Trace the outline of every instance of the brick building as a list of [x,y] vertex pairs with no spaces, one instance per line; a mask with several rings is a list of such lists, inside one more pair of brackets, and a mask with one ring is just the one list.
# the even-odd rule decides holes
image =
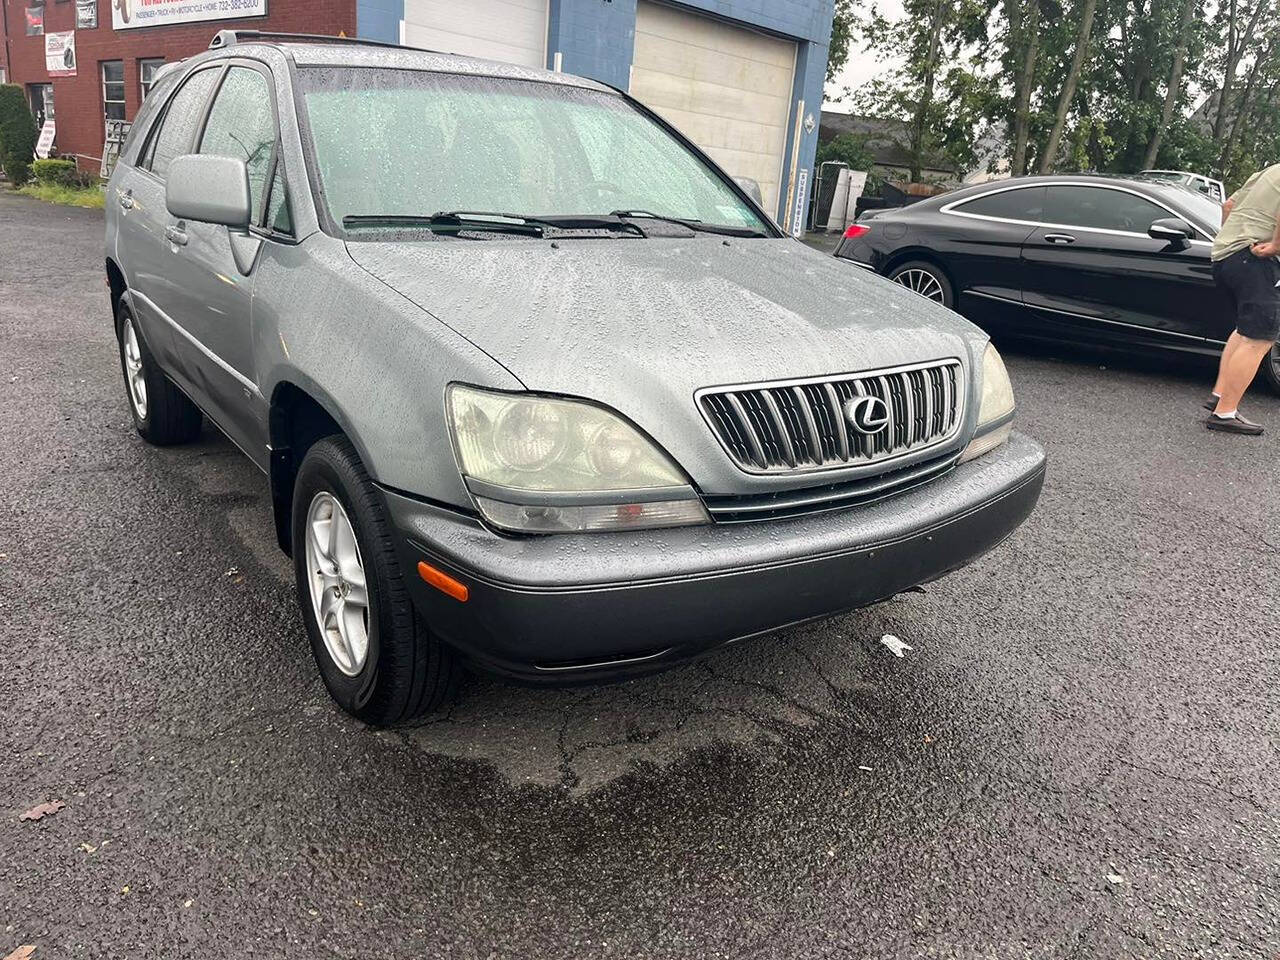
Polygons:
[[[235,28],[355,35],[357,0],[163,0],[159,4],[142,0],[0,0],[0,70],[5,82],[23,85],[38,121],[43,122],[50,107],[55,115],[57,153],[78,158],[82,168],[95,170],[102,155],[107,119],[132,120],[157,65],[182,59],[206,49],[217,30]],[[75,76],[51,76],[46,64],[46,35],[74,31]],[[140,26],[147,12],[162,11],[161,16],[192,16],[189,8],[199,6],[267,11],[265,15],[241,19],[221,19],[216,11],[193,21]],[[39,19],[42,33],[27,33],[34,28],[33,19]],[[128,25],[121,18],[125,8],[131,13]],[[82,26],[96,20],[96,27]]]

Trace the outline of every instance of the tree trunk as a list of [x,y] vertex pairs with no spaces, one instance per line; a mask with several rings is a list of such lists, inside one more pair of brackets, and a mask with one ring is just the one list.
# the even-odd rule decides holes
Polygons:
[[1190,36],[1190,28],[1194,15],[1196,0],[1186,0],[1181,13],[1179,42],[1174,59],[1168,88],[1162,109],[1161,121],[1154,131],[1145,154],[1141,169],[1149,169],[1154,166],[1163,137],[1171,122],[1173,111],[1180,93],[1181,78]]
[[910,148],[910,173],[912,182],[920,182],[922,175],[925,130],[934,95],[936,68],[939,54],[944,17],[943,14],[944,6],[949,0],[938,0],[935,4],[928,45],[921,91],[917,105],[912,130]]
[[1220,93],[1212,130],[1212,138],[1215,145],[1220,145],[1229,99],[1230,89],[1234,74],[1236,60],[1237,22],[1236,18],[1237,8],[1236,0],[1230,0],[1228,11],[1228,33],[1223,82]]
[[1265,50],[1259,53],[1249,74],[1239,105],[1232,120],[1229,134],[1219,159],[1219,166],[1224,172],[1236,147],[1241,129],[1249,111],[1256,82],[1260,72],[1266,69],[1274,52],[1276,41],[1273,37]]
[[1030,0],[1019,43],[1023,56],[1022,63],[1015,80],[1014,144],[1011,175],[1015,177],[1025,175],[1027,168],[1026,159],[1030,121],[1030,102],[1034,80],[1035,65],[1039,47],[1039,0]]
[[1056,161],[1056,157],[1067,116],[1086,54],[1090,44],[1092,25],[1098,0],[1084,0],[1084,8],[1077,42],[1069,72],[1060,94],[1055,120],[1040,160],[1039,173],[1043,175],[1049,173]]
[[1237,7],[1236,0],[1230,0],[1230,21],[1223,84],[1213,128],[1213,143],[1220,151],[1218,173],[1220,177],[1224,175],[1225,150],[1224,135],[1226,122],[1232,110],[1232,97],[1236,71],[1243,56],[1248,40],[1252,35],[1262,12],[1267,6],[1266,0],[1257,0],[1256,7],[1248,25],[1243,31],[1237,29],[1236,14]]

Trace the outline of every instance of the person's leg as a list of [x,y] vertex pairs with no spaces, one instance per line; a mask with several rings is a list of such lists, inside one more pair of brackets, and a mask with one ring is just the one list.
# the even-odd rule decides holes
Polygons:
[[1228,359],[1225,355],[1219,380],[1219,401],[1214,412],[1217,416],[1228,415],[1235,412],[1241,399],[1254,378],[1261,362],[1273,345],[1273,340],[1245,338],[1237,332],[1232,335],[1240,341]]
[[1213,396],[1221,397],[1224,385],[1225,373],[1231,361],[1232,357],[1244,339],[1234,330],[1225,345],[1220,361],[1218,376],[1212,391]]

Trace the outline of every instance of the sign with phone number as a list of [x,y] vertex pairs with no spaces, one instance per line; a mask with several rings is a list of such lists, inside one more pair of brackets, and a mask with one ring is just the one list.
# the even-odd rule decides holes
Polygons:
[[109,0],[112,8],[112,26],[117,30],[226,19],[265,16],[267,12],[267,0]]

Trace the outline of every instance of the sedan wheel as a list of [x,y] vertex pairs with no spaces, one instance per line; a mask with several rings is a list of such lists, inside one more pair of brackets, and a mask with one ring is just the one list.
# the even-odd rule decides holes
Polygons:
[[911,261],[898,266],[888,275],[891,280],[928,299],[947,307],[952,307],[954,303],[953,292],[949,281],[939,268],[930,263],[922,261]]
[[313,496],[306,522],[306,551],[312,607],[325,648],[336,667],[346,676],[353,677],[361,672],[367,659],[369,643],[369,610],[365,571],[353,528],[340,502],[330,492],[322,491]]
[[934,275],[927,271],[920,269],[903,270],[894,277],[894,282],[907,287],[927,298],[939,302],[943,302],[943,288]]
[[1262,364],[1262,371],[1266,380],[1274,392],[1280,393],[1280,342],[1276,342]]

